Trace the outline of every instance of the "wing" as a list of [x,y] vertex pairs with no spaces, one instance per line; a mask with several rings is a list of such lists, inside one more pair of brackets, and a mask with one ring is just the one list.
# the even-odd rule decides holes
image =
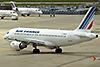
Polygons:
[[16,39],[16,41],[24,42],[29,43],[35,43],[39,46],[52,46],[56,45],[52,43],[52,42],[40,40],[36,39],[26,38],[24,39]]

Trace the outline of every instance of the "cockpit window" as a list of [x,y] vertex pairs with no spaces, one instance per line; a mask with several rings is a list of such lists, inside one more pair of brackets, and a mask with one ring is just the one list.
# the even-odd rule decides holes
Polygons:
[[10,13],[12,13],[11,11]]
[[39,9],[38,11],[40,11]]
[[13,13],[15,13],[14,11]]
[[6,33],[9,34],[9,32]]
[[37,10],[36,9],[36,11],[37,11]]

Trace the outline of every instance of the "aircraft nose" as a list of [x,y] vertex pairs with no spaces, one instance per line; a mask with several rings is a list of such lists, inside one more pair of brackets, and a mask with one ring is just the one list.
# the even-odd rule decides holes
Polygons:
[[8,36],[6,35],[2,38],[7,39]]
[[40,13],[43,14],[42,10]]
[[7,39],[5,35],[3,38],[6,39]]
[[39,15],[40,14],[44,13],[42,11],[38,11]]

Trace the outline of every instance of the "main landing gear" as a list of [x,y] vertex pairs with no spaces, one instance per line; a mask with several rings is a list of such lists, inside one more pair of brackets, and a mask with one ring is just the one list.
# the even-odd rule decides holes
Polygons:
[[[33,49],[33,53],[40,53],[40,51],[41,50],[37,49],[37,44],[35,43],[34,42],[33,47],[36,49]],[[58,46],[58,48],[57,46],[55,52],[58,53],[62,53],[62,49]]]
[[4,19],[4,17],[1,17],[1,19]]
[[62,49],[58,47],[57,47],[55,51],[57,53],[62,53]]
[[21,14],[21,16],[25,17],[25,14]]
[[34,48],[33,53],[40,53],[40,51],[41,50],[37,49],[37,44],[35,44],[37,43],[33,44],[33,46],[35,49]]

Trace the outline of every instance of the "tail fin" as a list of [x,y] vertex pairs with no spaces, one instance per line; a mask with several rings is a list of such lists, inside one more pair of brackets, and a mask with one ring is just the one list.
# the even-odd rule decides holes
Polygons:
[[11,5],[12,8],[16,8],[15,4],[14,3],[16,2],[10,1]]
[[93,25],[94,19],[94,15],[96,7],[90,7],[88,11],[84,17],[80,24],[76,30],[77,31],[90,32],[91,32],[92,27]]
[[15,2],[11,1],[10,1],[12,9],[15,11],[18,11],[18,9],[15,4]]
[[93,61],[97,60],[95,59],[97,58],[93,56]]

